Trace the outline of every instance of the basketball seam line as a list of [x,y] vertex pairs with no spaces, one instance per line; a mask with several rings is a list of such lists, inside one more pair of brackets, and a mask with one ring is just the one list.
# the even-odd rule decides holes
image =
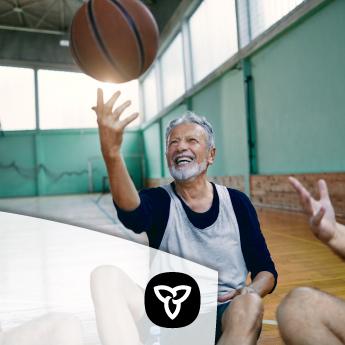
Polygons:
[[142,73],[144,66],[144,61],[145,57],[143,44],[140,35],[139,31],[132,17],[128,12],[125,7],[116,0],[111,0],[120,10],[124,15],[129,23],[131,28],[134,33],[137,40],[137,42],[139,46],[141,62],[140,69],[140,74]]
[[77,63],[82,71],[83,72],[91,75],[91,73],[87,72],[88,70],[82,62],[79,56],[79,52],[77,48],[73,43],[73,39],[72,38],[74,30],[74,20],[73,20],[71,25],[70,36],[70,41],[72,42],[71,47],[72,54],[74,57]]
[[122,69],[118,68],[119,67],[112,58],[107,49],[105,45],[97,28],[95,19],[93,14],[92,5],[93,1],[90,0],[87,4],[87,10],[88,18],[90,22],[91,26],[96,37],[96,43],[98,43],[100,47],[102,52],[104,53],[105,57],[108,61],[118,73],[127,79],[129,77],[126,72],[125,74]]

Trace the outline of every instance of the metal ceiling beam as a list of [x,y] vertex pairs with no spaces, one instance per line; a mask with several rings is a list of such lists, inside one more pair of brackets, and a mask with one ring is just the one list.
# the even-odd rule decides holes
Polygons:
[[66,35],[67,33],[68,32],[56,30],[51,30],[32,28],[26,27],[12,26],[0,25],[0,30],[8,30],[17,31],[30,32],[43,34],[62,35]]
[[[25,12],[26,16],[29,17],[27,16],[31,17],[36,20],[39,20],[41,17],[34,14],[30,12],[26,11]],[[52,29],[56,29],[56,26],[55,25],[51,23],[46,20],[44,21],[46,25],[50,26]]]
[[39,0],[35,1],[31,1],[23,4],[21,6],[22,9],[26,9],[31,7],[39,5],[45,2],[45,0]]
[[71,7],[68,1],[64,0],[65,7],[69,12],[72,17],[74,14],[74,12]]
[[60,29],[64,30],[63,29],[65,28],[65,2],[64,0],[60,0]]
[[21,25],[22,25],[26,24],[24,23],[24,19],[22,14],[22,10],[19,5],[18,0],[15,0],[15,7],[13,9],[14,12],[18,14],[17,15],[19,21]]
[[9,10],[8,10],[4,12],[0,13],[0,17],[5,17],[6,16],[14,13],[13,9]]
[[53,0],[48,7],[45,12],[37,23],[36,22],[35,28],[39,28],[39,26],[40,26],[43,21],[44,23],[44,21],[47,16],[51,11],[53,8],[58,2],[55,0]]
[[4,2],[10,5],[11,6],[15,6],[14,2],[9,0],[1,0]]

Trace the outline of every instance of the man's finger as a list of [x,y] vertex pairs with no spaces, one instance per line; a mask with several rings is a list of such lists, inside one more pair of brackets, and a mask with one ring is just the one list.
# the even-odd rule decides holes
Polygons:
[[329,200],[329,195],[328,188],[326,182],[322,179],[318,181],[319,192],[320,194],[320,198],[325,200]]
[[127,117],[123,120],[122,119],[121,124],[124,128],[125,127],[130,123],[136,119],[139,115],[139,113],[133,113],[133,114]]
[[295,178],[290,176],[288,179],[293,188],[297,191],[302,205],[305,210],[311,215],[313,214],[312,199],[312,198],[308,190]]
[[102,114],[103,112],[104,103],[103,98],[103,90],[100,88],[98,88],[97,91],[97,106],[98,114]]
[[300,194],[302,194],[307,191],[301,183],[295,178],[291,176],[289,177],[288,178],[288,179],[293,188]]
[[306,193],[308,194],[304,194],[303,197],[304,205],[304,209],[306,210],[309,215],[313,215],[314,211],[313,206],[313,198],[311,197],[309,192]]
[[237,295],[240,293],[236,290],[235,290],[231,291],[231,292],[224,295],[218,297],[218,302],[225,302],[232,299]]
[[318,227],[320,224],[323,217],[325,213],[325,209],[324,207],[320,207],[320,208],[316,214],[312,218],[311,216],[310,222],[311,226],[316,227]]
[[118,91],[116,92],[115,92],[107,102],[106,101],[105,107],[111,111],[114,105],[114,104],[119,97],[121,93],[122,92]]
[[130,106],[131,105],[131,101],[129,100],[127,101],[115,109],[113,113],[115,120],[116,120],[120,117],[124,110]]

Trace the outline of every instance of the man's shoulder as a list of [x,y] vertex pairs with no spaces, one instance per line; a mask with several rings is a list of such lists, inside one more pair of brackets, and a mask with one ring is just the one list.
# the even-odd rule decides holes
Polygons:
[[227,189],[231,198],[232,199],[233,199],[244,202],[250,202],[250,200],[248,196],[243,192],[237,189],[227,187]]
[[169,196],[169,195],[165,189],[164,190],[163,186],[157,186],[159,187],[147,188],[141,189],[139,193],[140,197],[147,197],[153,199],[170,199]]

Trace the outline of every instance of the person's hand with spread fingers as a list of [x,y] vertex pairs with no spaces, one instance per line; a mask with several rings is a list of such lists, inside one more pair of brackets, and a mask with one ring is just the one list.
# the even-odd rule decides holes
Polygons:
[[293,187],[298,193],[301,204],[305,212],[309,217],[309,222],[311,230],[318,239],[328,246],[339,256],[343,259],[345,259],[345,226],[336,221],[335,213],[330,199],[326,182],[323,180],[319,180],[318,184],[320,199],[318,200],[312,197],[309,191],[294,177],[289,177],[289,181]]
[[97,89],[97,106],[92,108],[96,112],[102,153],[107,168],[113,200],[124,210],[133,210],[139,206],[140,202],[139,195],[129,174],[121,154],[121,147],[123,140],[124,131],[127,126],[138,117],[139,113],[134,113],[123,119],[119,119],[125,110],[131,105],[131,101],[127,101],[116,107],[114,107],[120,95],[120,91],[115,92],[107,102],[104,102],[102,89]]

